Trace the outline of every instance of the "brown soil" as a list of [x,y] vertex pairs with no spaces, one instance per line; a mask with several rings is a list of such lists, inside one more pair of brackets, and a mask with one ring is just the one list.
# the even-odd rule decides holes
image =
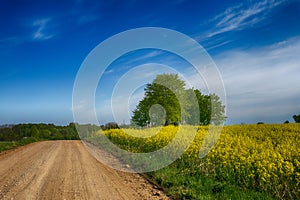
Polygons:
[[0,199],[131,199],[169,199],[157,187],[151,184],[138,174],[121,172],[110,168],[97,161],[86,149],[80,141],[45,141],[31,144],[9,151],[0,154]]

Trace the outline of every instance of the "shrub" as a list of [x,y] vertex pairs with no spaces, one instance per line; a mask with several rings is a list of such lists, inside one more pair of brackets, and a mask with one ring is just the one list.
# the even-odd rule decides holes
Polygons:
[[119,129],[119,127],[117,123],[115,122],[110,122],[106,124],[105,125],[103,129],[104,130],[115,129]]

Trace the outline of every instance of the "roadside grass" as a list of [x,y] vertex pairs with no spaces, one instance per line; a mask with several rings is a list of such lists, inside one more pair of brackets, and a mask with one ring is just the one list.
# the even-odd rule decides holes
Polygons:
[[1,141],[0,144],[0,152],[8,150],[16,147],[17,146],[17,142],[13,142]]
[[40,140],[36,140],[38,139],[32,137],[28,137],[18,141],[0,141],[0,152],[1,152],[15,148],[19,146],[23,146],[31,143],[39,141]]
[[276,199],[269,194],[263,192],[257,191],[236,186],[222,181],[222,182],[216,180],[212,177],[197,173],[196,174],[189,171],[188,168],[182,168],[179,164],[175,162],[167,167],[154,172],[147,173],[143,175],[161,187],[167,195],[173,199],[192,199],[203,200],[228,199],[263,200],[270,200]]

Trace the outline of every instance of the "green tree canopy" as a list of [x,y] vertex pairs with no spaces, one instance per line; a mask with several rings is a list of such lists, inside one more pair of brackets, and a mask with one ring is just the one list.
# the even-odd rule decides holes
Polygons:
[[225,119],[224,112],[224,107],[218,96],[214,94],[210,95],[203,95],[199,90],[189,89],[185,89],[185,82],[179,78],[177,74],[161,74],[156,77],[152,83],[148,84],[145,89],[145,96],[139,103],[133,112],[132,121],[135,124],[139,126],[156,125],[164,125],[186,123],[196,125],[200,124],[205,125],[212,123],[215,124],[219,124],[223,123]]
[[[152,83],[147,85],[145,89],[145,98],[139,102],[138,106],[133,112],[132,121],[139,126],[154,125],[163,125],[161,124],[156,124],[154,123],[164,122],[165,125],[172,124],[178,124],[181,120],[181,112],[180,103],[184,96],[185,88],[184,90],[185,85],[184,81],[180,80],[177,74],[161,74],[163,75],[158,75]],[[152,110],[151,115],[151,117],[149,113],[150,110]],[[160,118],[165,118],[164,121]],[[151,118],[154,119],[151,122]]]
[[300,114],[298,115],[293,115],[293,118],[296,123],[300,123]]

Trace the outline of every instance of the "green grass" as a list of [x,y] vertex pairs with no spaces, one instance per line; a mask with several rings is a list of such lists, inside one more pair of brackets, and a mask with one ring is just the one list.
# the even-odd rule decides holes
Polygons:
[[17,143],[15,142],[5,142],[7,141],[3,142],[1,140],[0,145],[0,152],[8,150],[16,147],[17,145]]
[[275,199],[269,194],[253,190],[242,188],[222,182],[215,180],[211,177],[202,174],[196,173],[197,174],[192,173],[187,169],[180,168],[176,162],[171,165],[158,171],[145,174],[143,175],[145,176],[162,187],[166,194],[174,199],[197,199],[201,200],[220,199],[241,199],[250,200],[254,199],[268,200]]
[[19,146],[23,146],[28,144],[30,143],[37,142],[38,140],[34,138],[30,137],[26,138],[25,138],[19,141],[0,141],[0,152],[1,152],[11,149],[15,148]]

